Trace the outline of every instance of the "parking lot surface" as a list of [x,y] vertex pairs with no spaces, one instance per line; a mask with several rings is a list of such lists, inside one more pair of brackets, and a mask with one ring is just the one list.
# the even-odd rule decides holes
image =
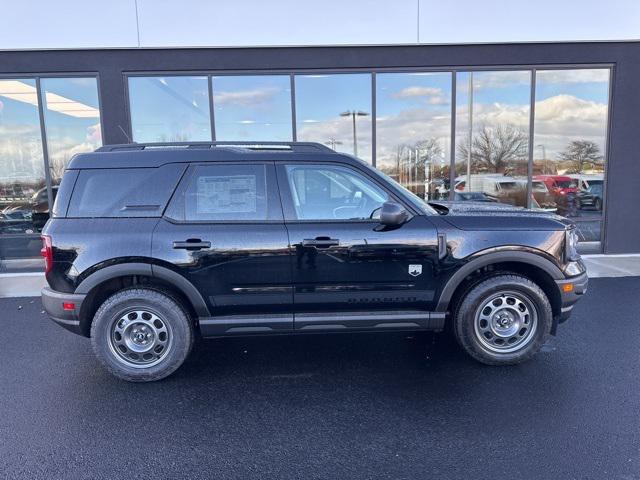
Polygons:
[[96,363],[88,340],[71,334],[47,320],[38,298],[0,299],[0,478],[16,479],[135,478],[259,478],[304,479],[387,478],[391,479],[462,478],[486,479],[539,478],[640,479],[640,278],[593,279],[587,297],[578,304],[573,317],[533,361],[517,367],[499,368],[484,367],[467,358],[445,334],[339,335],[230,339],[199,342],[184,366],[170,378],[155,384],[129,384],[113,378]]

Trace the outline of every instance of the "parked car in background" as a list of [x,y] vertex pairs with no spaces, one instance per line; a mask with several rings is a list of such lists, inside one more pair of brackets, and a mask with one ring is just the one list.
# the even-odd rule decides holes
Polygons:
[[582,191],[588,190],[592,185],[603,185],[604,181],[604,174],[570,174],[566,176],[574,179],[578,181],[578,188]]
[[532,195],[536,202],[538,203],[539,207],[545,210],[554,212],[557,211],[557,203],[553,194],[549,190],[547,186],[543,181],[537,180],[532,180]]
[[581,209],[588,208],[592,208],[601,212],[603,204],[603,183],[597,183],[593,182],[586,190],[580,192],[577,197],[578,199],[579,206]]
[[577,216],[578,204],[577,195],[579,192],[579,180],[565,175],[538,175],[533,177],[533,181],[539,181],[544,183],[551,194],[557,208],[557,212],[561,215],[566,216]]
[[570,193],[578,193],[579,189],[579,183],[578,179],[563,175],[537,175],[533,177],[533,181],[542,181],[553,195],[560,196]]
[[487,194],[483,192],[474,192],[454,191],[454,201],[460,201],[483,202],[498,202],[498,199]]

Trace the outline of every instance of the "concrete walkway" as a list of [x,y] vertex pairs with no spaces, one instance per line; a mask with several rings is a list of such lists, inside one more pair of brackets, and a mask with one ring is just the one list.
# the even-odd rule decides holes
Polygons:
[[588,273],[590,278],[613,277],[640,276],[640,254],[628,255],[630,254],[620,255],[608,255],[598,254],[596,255],[584,255],[583,258],[587,267]]
[[[640,254],[632,255],[584,255],[583,258],[587,266],[590,278],[640,276]],[[5,274],[0,274],[0,298],[18,297],[39,296],[41,288],[45,285],[45,281],[44,276],[40,273],[9,273]]]

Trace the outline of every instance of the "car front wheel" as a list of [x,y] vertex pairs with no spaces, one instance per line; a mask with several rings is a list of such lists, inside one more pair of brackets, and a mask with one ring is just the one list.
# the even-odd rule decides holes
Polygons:
[[131,288],[115,293],[104,302],[95,314],[91,330],[92,345],[97,358],[112,374],[127,381],[144,382],[159,380],[168,376],[180,367],[190,352],[193,342],[193,327],[186,312],[173,298],[156,290],[141,288]]
[[456,338],[467,353],[480,362],[491,365],[504,365],[521,363],[533,357],[546,341],[550,333],[553,319],[552,311],[548,298],[539,286],[530,280],[519,275],[504,274],[491,277],[478,283],[465,294],[454,316],[454,323]]

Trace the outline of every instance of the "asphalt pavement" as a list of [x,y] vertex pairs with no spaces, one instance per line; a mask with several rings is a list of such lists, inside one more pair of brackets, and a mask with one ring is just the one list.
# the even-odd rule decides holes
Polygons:
[[482,366],[467,358],[447,335],[322,335],[212,340],[198,343],[186,364],[171,377],[155,384],[128,384],[108,375],[94,359],[88,339],[73,335],[48,321],[38,298],[0,299],[0,479],[236,478],[241,479],[376,479],[640,479],[640,278],[592,279],[589,291],[569,321],[533,361],[517,367],[498,368]]

